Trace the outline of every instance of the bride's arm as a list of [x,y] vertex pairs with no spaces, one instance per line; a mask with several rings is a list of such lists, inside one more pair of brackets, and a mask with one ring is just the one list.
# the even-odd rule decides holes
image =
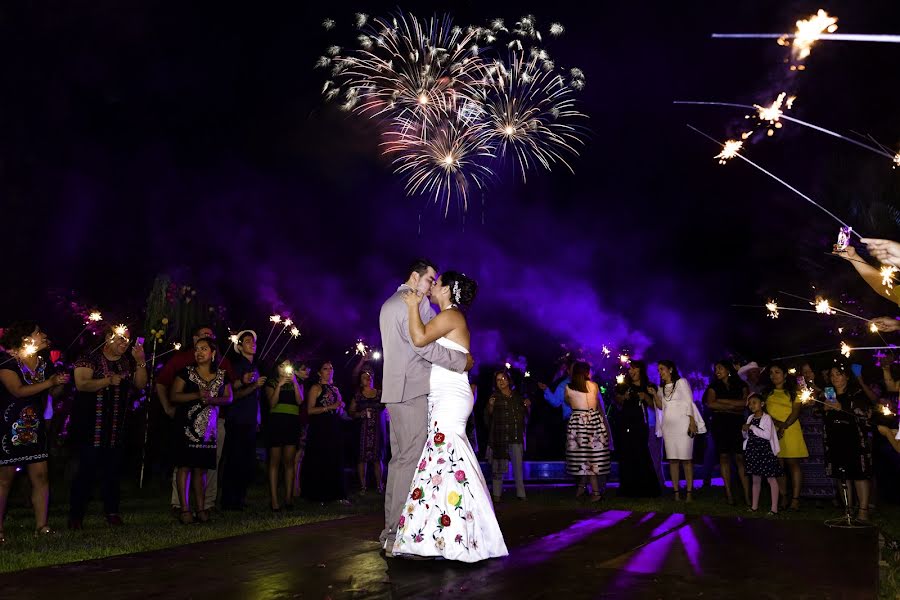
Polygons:
[[409,313],[409,328],[410,338],[414,346],[421,348],[448,334],[459,326],[459,320],[463,317],[456,311],[444,311],[439,314],[426,325],[423,323],[417,306],[409,305],[408,309]]

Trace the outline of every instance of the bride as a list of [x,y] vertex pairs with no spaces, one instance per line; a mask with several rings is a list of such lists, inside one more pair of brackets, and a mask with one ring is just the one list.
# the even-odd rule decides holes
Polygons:
[[[473,408],[474,398],[467,376],[433,365],[431,371],[426,445],[421,455],[398,525],[398,531],[393,550],[393,555],[412,555],[470,562],[508,555],[479,464],[466,435],[466,422]],[[478,287],[475,281],[458,272],[448,271],[437,280],[430,299],[440,307],[441,312],[425,326],[418,311],[421,297],[411,290],[403,296],[409,308],[410,339],[418,348],[433,342],[463,352],[469,352],[470,334],[462,308],[471,305]]]

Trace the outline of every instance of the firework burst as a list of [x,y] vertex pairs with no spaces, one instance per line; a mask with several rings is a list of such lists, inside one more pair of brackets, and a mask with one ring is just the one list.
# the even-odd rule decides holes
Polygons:
[[[449,17],[421,19],[407,13],[388,18],[372,18],[358,14],[355,20],[357,48],[348,52],[332,45],[318,60],[316,66],[331,72],[321,91],[326,100],[333,100],[344,110],[379,121],[383,128],[382,151],[393,158],[394,171],[404,179],[407,195],[428,195],[447,212],[453,199],[466,208],[471,193],[493,179],[496,159],[511,156],[524,180],[527,171],[541,167],[548,170],[561,163],[572,172],[571,158],[578,155],[577,148],[583,141],[577,119],[586,117],[575,108],[574,92],[585,88],[585,72],[576,68],[562,72],[538,44],[543,39],[532,15],[523,16],[509,30],[502,19],[494,19],[485,27],[454,27]],[[549,29],[554,36],[563,34],[563,27],[555,22]]]
[[513,52],[508,65],[498,60],[487,69],[484,114],[487,121],[489,138],[499,157],[513,156],[525,181],[527,172],[538,166],[550,171],[554,164],[562,164],[573,173],[568,158],[579,155],[576,146],[583,144],[576,121],[587,117],[576,109],[573,89],[583,86],[583,73],[578,69],[571,69],[572,81],[577,85],[567,84],[561,75],[546,70],[539,51],[526,60],[523,52]]

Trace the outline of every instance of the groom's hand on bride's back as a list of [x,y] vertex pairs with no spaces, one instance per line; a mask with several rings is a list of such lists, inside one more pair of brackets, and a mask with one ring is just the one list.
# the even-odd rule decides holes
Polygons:
[[465,369],[466,372],[471,371],[474,366],[475,362],[474,358],[473,358],[472,354],[468,354],[467,357],[467,361]]

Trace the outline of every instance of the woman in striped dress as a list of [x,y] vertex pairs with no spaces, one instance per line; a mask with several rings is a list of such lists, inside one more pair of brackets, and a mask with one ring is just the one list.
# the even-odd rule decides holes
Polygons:
[[577,477],[577,497],[584,496],[587,485],[591,486],[591,503],[602,500],[602,489],[610,470],[610,429],[603,410],[598,385],[590,380],[591,372],[589,363],[578,362],[573,369],[572,381],[565,389],[565,400],[571,407],[573,411],[568,423],[566,454],[566,469],[568,474]]

